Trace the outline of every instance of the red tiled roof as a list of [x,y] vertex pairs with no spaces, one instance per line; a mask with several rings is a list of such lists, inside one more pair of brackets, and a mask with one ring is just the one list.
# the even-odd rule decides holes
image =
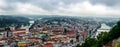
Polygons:
[[64,32],[64,28],[56,28],[52,30],[54,31],[52,32]]
[[59,39],[57,38],[52,38],[52,39],[48,41],[57,41]]
[[22,34],[26,34],[26,32],[17,32],[14,34],[18,35]]
[[76,41],[76,38],[70,38],[71,40]]
[[44,47],[53,47],[53,44],[51,43],[46,43],[48,44],[44,44]]
[[67,32],[66,35],[75,35],[75,30],[71,30]]
[[86,36],[87,34],[87,32],[80,32],[81,35]]
[[7,40],[9,38],[0,38],[0,40]]
[[11,30],[11,32],[15,32],[22,31],[26,31],[26,29],[18,29],[16,30]]
[[68,43],[66,42],[70,39],[66,38],[63,38],[60,40],[64,43]]
[[16,30],[11,30],[11,32],[16,32]]
[[22,31],[27,29],[17,29],[17,31]]
[[31,37],[29,38],[27,39],[40,39],[42,38],[33,37]]
[[17,31],[23,30],[27,30],[25,29],[17,29]]
[[53,34],[57,35],[61,34],[58,32],[53,32]]
[[19,29],[15,30],[12,30],[10,31],[17,35],[24,34],[26,33],[26,29]]
[[64,28],[60,28],[56,29],[53,29],[52,33],[53,31],[53,34],[58,35],[63,33],[64,32]]
[[47,29],[45,26],[42,30],[42,31],[46,31]]

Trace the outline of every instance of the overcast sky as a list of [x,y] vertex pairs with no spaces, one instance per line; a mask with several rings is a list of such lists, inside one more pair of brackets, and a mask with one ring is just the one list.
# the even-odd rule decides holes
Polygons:
[[37,15],[60,15],[75,16],[90,16],[105,17],[120,17],[120,0],[0,0],[0,15],[5,14],[19,14],[17,15],[22,14]]

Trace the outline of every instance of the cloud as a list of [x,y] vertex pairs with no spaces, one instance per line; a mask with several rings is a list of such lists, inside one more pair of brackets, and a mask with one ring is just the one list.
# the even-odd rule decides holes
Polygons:
[[23,4],[21,3],[17,3],[17,5],[15,6],[17,6],[15,11],[19,13],[26,14],[43,14],[48,12],[40,7],[38,7],[34,5],[27,3]]
[[83,1],[85,2],[79,3],[71,4],[66,7],[67,8],[63,7],[59,7],[58,10],[54,11],[57,12],[61,14],[70,15],[77,15],[88,16],[92,16],[90,15],[97,16],[95,15],[99,16],[102,15],[100,16],[104,16],[107,15],[105,16],[111,15],[120,15],[119,13],[120,11],[120,9],[116,9],[109,7],[108,7],[104,5],[99,4],[93,5],[89,2],[87,1]]
[[120,6],[120,0],[88,0],[93,4],[103,4],[109,6],[117,6],[115,5]]
[[119,16],[120,18],[120,13],[119,15],[120,9],[120,5],[119,7],[120,3],[119,0],[113,0],[115,1],[111,0],[68,0],[70,1],[66,0],[0,0],[0,13],[3,14],[38,14],[53,15],[61,15],[76,16],[97,16],[101,17],[108,16],[115,17],[112,15]]

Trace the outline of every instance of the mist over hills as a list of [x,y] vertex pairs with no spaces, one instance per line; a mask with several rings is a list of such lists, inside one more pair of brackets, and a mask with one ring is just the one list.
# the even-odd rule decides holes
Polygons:
[[120,20],[119,16],[118,18],[112,17],[88,17],[74,16],[70,16],[56,15],[0,15],[0,27],[8,26],[12,24],[16,25],[17,24],[26,24],[24,25],[28,24],[30,19],[35,20],[42,18],[51,18],[49,17],[53,18],[57,18],[55,17],[62,18],[66,17],[67,19],[67,17],[72,18],[79,19],[83,19],[89,21],[97,21],[101,23],[105,23],[110,26],[113,26],[116,22]]

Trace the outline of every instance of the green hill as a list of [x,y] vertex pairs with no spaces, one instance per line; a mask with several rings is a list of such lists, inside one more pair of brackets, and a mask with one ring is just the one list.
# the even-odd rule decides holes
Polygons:
[[80,46],[76,46],[79,47],[102,47],[102,46],[107,44],[113,40],[119,38],[120,36],[120,21],[118,21],[116,25],[109,31],[111,32],[103,32],[96,38],[98,39],[94,38],[88,38],[84,41],[86,42],[84,43]]
[[27,25],[29,23],[29,19],[25,17],[15,16],[0,16],[0,27],[15,26],[17,26],[22,24]]

